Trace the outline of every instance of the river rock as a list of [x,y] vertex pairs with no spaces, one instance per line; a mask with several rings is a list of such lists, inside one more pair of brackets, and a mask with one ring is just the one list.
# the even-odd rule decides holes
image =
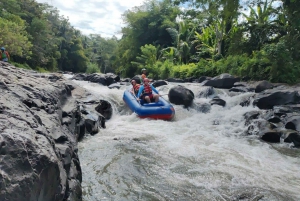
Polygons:
[[175,104],[178,105],[185,105],[183,106],[187,107],[191,106],[192,103],[194,98],[194,93],[190,90],[184,87],[185,86],[177,85],[179,86],[175,86],[170,89],[168,96],[170,102]]
[[105,75],[100,73],[95,73],[87,75],[86,80],[87,81],[88,81],[101,84],[105,86],[107,86],[107,81]]
[[199,83],[202,83],[203,81],[213,79],[211,77],[203,76],[201,76],[198,80]]
[[225,107],[226,103],[226,101],[223,101],[225,100],[218,98],[220,97],[214,97],[209,103],[212,105],[219,105]]
[[104,116],[106,120],[109,120],[111,118],[113,111],[112,106],[108,101],[104,100],[100,100],[100,102],[95,108],[96,111]]
[[262,92],[263,91],[268,89],[272,89],[273,88],[273,84],[272,84],[269,82],[265,80],[258,82],[255,87],[255,92],[258,93]]
[[85,81],[87,76],[87,74],[79,73],[80,74],[75,74],[72,78],[72,79],[81,81]]
[[201,86],[200,90],[197,96],[199,98],[207,98],[212,96],[216,94],[214,93],[216,93],[214,88],[210,86]]
[[266,120],[262,119],[254,119],[252,123],[248,128],[248,134],[253,135],[257,135],[263,140],[267,142],[278,143],[279,143],[281,138],[281,131],[276,129],[277,127]]
[[289,114],[285,119],[285,128],[288,129],[299,131],[300,131],[300,114]]
[[55,201],[62,201],[67,200],[82,201],[81,180],[82,175],[78,156],[77,141],[79,134],[76,124],[80,121],[79,111],[76,103],[71,96],[71,84],[66,84],[67,80],[62,77],[58,74],[54,76],[52,75],[40,74],[35,72],[17,68],[7,63],[0,62],[0,122],[0,200],[3,201],[27,201],[32,200]]
[[189,78],[185,78],[184,81],[185,82],[194,82],[196,79],[196,77],[187,77]]
[[120,89],[121,88],[121,84],[119,83],[114,83],[110,85],[109,84],[108,88],[112,89],[116,88],[114,89]]
[[119,76],[112,73],[108,73],[104,74],[104,75],[106,79],[106,85],[108,86],[116,82],[119,82],[120,81],[120,77]]
[[127,82],[130,82],[131,79],[129,78],[123,78],[119,80],[121,81],[119,82],[125,82],[123,83]]
[[105,119],[102,115],[90,112],[86,115],[84,115],[86,131],[89,133],[93,135],[99,132],[99,130],[101,127],[105,127]]
[[296,104],[300,103],[300,96],[298,92],[299,91],[281,90],[282,91],[268,90],[270,91],[266,92],[258,94],[258,95],[254,101],[253,104],[261,109],[271,109],[275,106],[292,104]]
[[240,80],[240,78],[236,78],[229,74],[222,74],[218,76],[213,78],[210,80],[205,81],[203,85],[206,86],[211,86],[216,88],[220,88],[229,89],[233,87],[235,82],[241,81]]
[[290,132],[286,139],[285,138],[285,142],[292,142],[296,148],[300,148],[300,134],[297,132]]
[[157,87],[165,85],[169,85],[168,84],[166,81],[162,80],[158,80],[158,81],[153,82],[152,86],[156,88]]
[[245,120],[245,125],[249,125],[250,124],[252,120],[257,119],[261,114],[261,112],[259,111],[249,111],[251,112],[247,112],[243,115],[246,121]]
[[171,82],[184,83],[184,80],[183,80],[179,78],[170,78],[166,79],[166,81]]

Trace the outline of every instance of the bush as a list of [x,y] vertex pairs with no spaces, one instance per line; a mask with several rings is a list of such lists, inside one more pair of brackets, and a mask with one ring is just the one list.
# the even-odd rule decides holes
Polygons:
[[19,68],[31,70],[33,69],[27,64],[25,62],[24,64],[12,62],[10,62],[11,64]]
[[89,63],[87,66],[86,73],[90,74],[95,73],[100,73],[100,70],[97,64],[93,63]]

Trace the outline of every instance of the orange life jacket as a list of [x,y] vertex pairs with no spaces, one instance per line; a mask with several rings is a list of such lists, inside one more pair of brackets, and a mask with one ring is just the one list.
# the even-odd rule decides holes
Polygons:
[[135,84],[137,85],[133,86],[135,94],[136,93],[138,93],[140,86],[140,84]]
[[144,85],[144,93],[147,94],[152,94],[152,90],[151,85]]

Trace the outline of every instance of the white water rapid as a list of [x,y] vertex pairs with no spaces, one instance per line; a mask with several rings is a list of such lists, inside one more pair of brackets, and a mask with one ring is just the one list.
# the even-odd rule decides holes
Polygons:
[[[175,119],[171,121],[140,119],[128,109],[122,99],[124,89],[108,89],[108,87],[97,84],[80,81],[73,81],[85,88],[94,96],[110,101],[114,106],[113,118],[106,122],[106,129],[102,129],[96,136],[87,136],[79,145],[79,155],[83,173],[83,180],[82,184],[84,201],[132,201],[136,200],[149,201],[195,201],[214,200],[227,201],[236,200],[285,201],[300,200],[300,150],[291,148],[289,144],[270,144],[262,141],[256,136],[248,136],[245,133],[246,128],[243,113],[259,109],[252,106],[242,108],[239,104],[242,100],[253,95],[249,93],[232,96],[225,90],[217,90],[220,97],[227,102],[226,107],[212,106],[210,113],[203,113],[194,109],[185,109],[181,106],[174,106],[176,113]],[[201,87],[198,83],[192,84],[185,83],[184,86],[192,90],[196,96]],[[166,95],[174,83],[167,86],[158,87],[158,90]],[[210,99],[196,98],[195,103],[206,103]]]

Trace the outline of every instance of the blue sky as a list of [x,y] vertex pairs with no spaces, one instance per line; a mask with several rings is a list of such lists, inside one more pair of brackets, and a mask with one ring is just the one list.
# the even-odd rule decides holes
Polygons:
[[36,0],[37,2],[42,3],[47,3],[55,7],[59,10],[61,15],[68,17],[71,24],[76,28],[80,30],[84,34],[100,34],[104,37],[110,37],[114,35],[120,38],[121,36],[120,31],[121,27],[125,26],[122,21],[121,16],[125,11],[132,8],[132,7],[141,5],[146,0]]

